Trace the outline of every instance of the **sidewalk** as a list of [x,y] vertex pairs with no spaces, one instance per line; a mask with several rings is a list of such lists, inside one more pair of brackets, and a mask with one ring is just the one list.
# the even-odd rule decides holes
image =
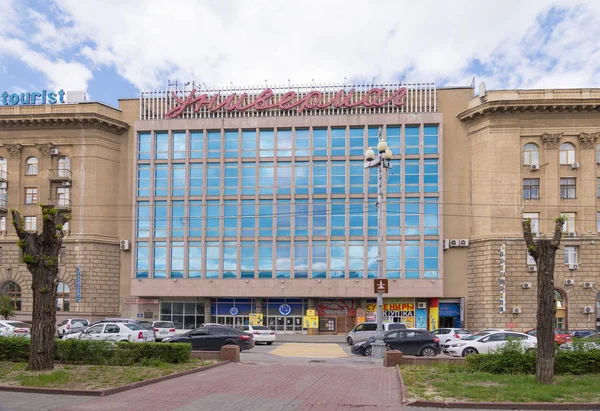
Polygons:
[[341,335],[313,335],[291,334],[276,334],[276,342],[280,342],[282,343],[286,342],[307,343],[339,343],[337,344],[345,343],[345,334]]

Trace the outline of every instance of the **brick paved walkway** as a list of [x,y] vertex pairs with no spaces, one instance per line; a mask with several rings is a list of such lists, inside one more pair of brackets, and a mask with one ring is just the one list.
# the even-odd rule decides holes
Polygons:
[[[170,410],[179,411],[242,410],[247,411],[354,410],[401,410],[399,383],[395,368],[384,368],[380,366],[358,366],[317,364],[313,365],[247,364],[238,363],[221,367],[102,398],[93,398],[75,403],[56,404],[56,408],[50,408],[41,401],[38,408],[32,402],[36,395],[22,394],[31,411],[57,409],[66,411],[119,410]],[[9,403],[3,403],[7,409],[12,409]]]

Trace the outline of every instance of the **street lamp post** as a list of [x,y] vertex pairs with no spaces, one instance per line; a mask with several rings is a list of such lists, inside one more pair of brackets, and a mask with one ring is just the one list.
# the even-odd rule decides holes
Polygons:
[[[384,279],[383,243],[384,205],[385,201],[384,192],[384,187],[386,183],[387,169],[391,168],[390,161],[392,157],[392,152],[388,147],[381,134],[382,130],[379,127],[378,134],[378,138],[377,153],[370,147],[366,150],[364,168],[377,168],[378,175],[377,186],[377,191],[378,197],[377,201],[378,221],[378,228],[377,232],[378,242],[377,267],[377,279]],[[377,291],[377,301],[376,318],[377,324],[375,340],[372,344],[372,357],[382,359],[385,348],[385,344],[383,340],[383,312],[383,295],[382,291]]]

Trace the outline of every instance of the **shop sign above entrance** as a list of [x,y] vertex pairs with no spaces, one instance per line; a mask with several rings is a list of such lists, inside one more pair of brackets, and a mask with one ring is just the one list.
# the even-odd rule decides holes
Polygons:
[[155,305],[159,304],[159,299],[145,298],[147,299],[141,298],[131,297],[128,297],[124,298],[124,304],[134,304],[151,305]]
[[239,312],[238,308],[234,307],[231,307],[230,310],[230,314],[234,316],[236,316]]
[[166,112],[165,118],[170,119],[179,117],[188,107],[193,106],[193,111],[198,113],[204,105],[211,113],[222,109],[226,111],[245,111],[251,109],[258,111],[273,109],[286,110],[297,109],[299,114],[306,110],[316,109],[320,110],[330,108],[376,107],[382,107],[391,102],[396,106],[402,106],[406,103],[407,87],[401,87],[393,91],[387,91],[384,87],[378,88],[377,87],[358,94],[353,87],[350,91],[339,89],[332,98],[329,93],[314,90],[300,96],[294,91],[289,91],[281,95],[276,95],[272,89],[266,89],[253,99],[249,97],[248,93],[244,92],[239,95],[235,92],[223,98],[217,93],[210,96],[206,93],[197,95],[197,90],[193,89],[185,98],[181,98],[173,91],[171,96],[177,105]]
[[281,315],[286,316],[290,314],[291,314],[292,309],[290,305],[286,304],[281,304],[283,305],[280,305],[278,310]]

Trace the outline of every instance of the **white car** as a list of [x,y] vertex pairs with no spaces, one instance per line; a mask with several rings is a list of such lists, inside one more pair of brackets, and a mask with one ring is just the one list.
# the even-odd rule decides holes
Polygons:
[[176,335],[176,331],[175,326],[172,322],[168,321],[152,321],[152,327],[154,331],[156,341],[161,341],[165,338],[172,337]]
[[155,342],[154,331],[147,330],[135,323],[99,323],[88,328],[82,332],[65,335],[64,339],[77,339],[86,340],[105,341],[118,342],[122,341],[137,342]]
[[5,337],[16,336],[31,337],[31,325],[20,321],[2,320],[0,323],[0,336]]
[[255,343],[263,342],[268,345],[272,345],[275,340],[275,332],[265,326],[258,326],[244,325],[236,327],[236,328],[245,333],[253,335]]
[[561,345],[560,344],[560,349],[567,350],[571,350],[580,348],[585,351],[590,350],[600,350],[600,333],[595,333],[582,338],[575,342],[573,341],[567,342]]
[[431,333],[438,337],[439,341],[441,344],[452,341],[459,340],[463,338],[467,337],[472,334],[468,330],[461,328],[442,328],[434,331]]
[[516,340],[521,342],[523,347],[526,351],[531,349],[535,349],[537,342],[536,338],[523,333],[504,331],[490,331],[492,332],[483,331],[460,340],[442,344],[442,353],[458,357],[463,357],[474,354],[485,354],[493,352],[505,344],[510,340]]
[[79,328],[82,326],[87,328],[90,324],[89,320],[82,318],[71,318],[63,320],[61,324],[57,326],[57,333],[59,337],[63,337],[71,332],[73,328]]

